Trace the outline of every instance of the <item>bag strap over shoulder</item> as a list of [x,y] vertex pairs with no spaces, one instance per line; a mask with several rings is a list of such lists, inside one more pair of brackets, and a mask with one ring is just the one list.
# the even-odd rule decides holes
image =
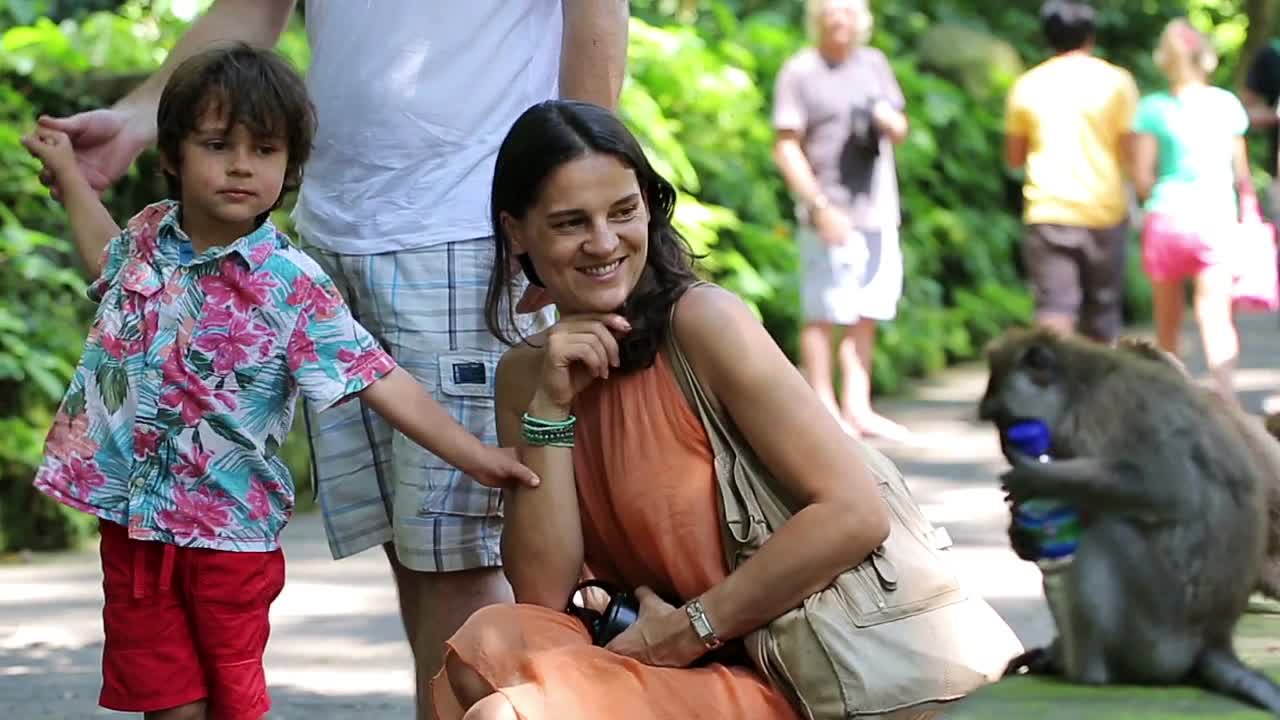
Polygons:
[[[673,374],[685,397],[696,409],[709,438],[715,458],[715,471],[725,523],[725,553],[732,568],[757,549],[770,534],[788,520],[796,510],[775,487],[776,481],[731,421],[725,419],[710,400],[682,350],[675,332],[675,313],[678,300],[671,307],[667,345]],[[915,503],[900,471],[891,460],[878,451],[860,442],[852,441],[881,489],[882,495],[892,510],[891,515],[925,538],[935,547],[944,543]],[[882,584],[887,590],[896,585],[897,571],[881,546],[868,559]],[[711,283],[700,282],[688,289]]]
[[[714,456],[715,470],[725,527],[725,552],[731,569],[758,548],[770,534],[790,517],[794,511],[774,487],[771,475],[730,419],[725,418],[718,407],[711,401],[683,351],[676,336],[674,321],[676,304],[672,304],[667,349],[673,374],[685,397],[696,410],[709,439]],[[700,282],[693,285],[689,289],[710,283]]]
[[[675,315],[679,299],[671,305],[668,327],[668,345],[672,362],[672,370],[681,389],[686,397],[697,410],[712,443],[716,456],[726,450],[738,451],[738,443],[736,434],[729,431],[706,394],[680,346],[675,333]],[[690,286],[686,292],[701,286],[711,285],[710,283],[699,281]]]

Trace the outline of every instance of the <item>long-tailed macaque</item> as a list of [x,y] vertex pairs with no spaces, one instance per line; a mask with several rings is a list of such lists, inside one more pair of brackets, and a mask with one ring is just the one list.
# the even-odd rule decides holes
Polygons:
[[1065,500],[1082,511],[1082,534],[1067,575],[1072,641],[1030,651],[1011,662],[1010,669],[1055,673],[1081,683],[1199,684],[1280,714],[1280,685],[1244,665],[1233,652],[1232,632],[1258,579],[1267,537],[1265,498],[1274,468],[1241,429],[1248,419],[1192,384],[1173,364],[1133,352],[1040,331],[1011,331],[989,350],[990,377],[979,415],[1003,432],[1017,420],[1042,420],[1051,428],[1053,462],[1040,463],[1004,446],[1012,469],[1001,478],[1012,502],[1038,498]]

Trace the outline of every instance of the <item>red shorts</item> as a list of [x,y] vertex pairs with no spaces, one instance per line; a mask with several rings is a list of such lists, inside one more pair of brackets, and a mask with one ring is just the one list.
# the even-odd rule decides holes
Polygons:
[[268,609],[285,584],[283,552],[237,552],[181,547],[128,539],[126,527],[102,520],[100,550],[105,582],[103,684],[99,702],[105,708],[129,712],[157,711],[207,699],[209,717],[218,720],[259,720],[270,708],[262,661],[269,632]]

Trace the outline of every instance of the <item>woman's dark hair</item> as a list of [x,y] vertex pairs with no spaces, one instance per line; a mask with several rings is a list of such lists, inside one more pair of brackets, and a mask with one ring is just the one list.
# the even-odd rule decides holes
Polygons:
[[1095,9],[1081,0],[1049,0],[1042,5],[1040,16],[1042,31],[1047,42],[1054,51],[1059,53],[1079,49],[1091,42],[1095,34]]
[[[286,144],[288,163],[283,189],[271,209],[278,207],[286,193],[297,189],[301,182],[303,168],[310,154],[316,126],[315,113],[303,80],[287,61],[271,50],[255,48],[244,42],[213,47],[193,55],[178,65],[163,89],[157,112],[157,146],[169,162],[180,168],[182,163],[181,146],[207,112],[214,110],[226,113],[228,129],[242,123],[254,136],[283,138]],[[181,179],[166,171],[165,176],[170,197],[181,200]]]
[[[491,216],[496,248],[485,306],[485,317],[488,330],[509,346],[526,339],[518,336],[514,295],[518,287],[512,265],[512,246],[500,219],[503,212],[520,219],[537,203],[547,178],[560,166],[591,153],[610,154],[635,172],[649,215],[647,261],[639,281],[619,312],[631,322],[632,330],[620,340],[620,371],[626,372],[650,366],[669,331],[669,315],[672,305],[697,278],[692,266],[695,258],[686,241],[671,225],[676,197],[675,188],[654,170],[634,136],[614,114],[602,107],[582,102],[551,100],[532,106],[517,119],[501,145],[496,162],[491,200]],[[518,258],[530,282],[539,283],[526,257]]]

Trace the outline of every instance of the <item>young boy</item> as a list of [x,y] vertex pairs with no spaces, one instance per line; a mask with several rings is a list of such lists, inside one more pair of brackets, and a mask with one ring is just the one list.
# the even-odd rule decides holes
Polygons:
[[358,396],[399,431],[485,484],[538,483],[534,474],[500,449],[485,446],[461,426],[355,322],[328,276],[272,226],[267,215],[298,182],[311,145],[315,118],[302,81],[287,63],[271,52],[240,45],[196,54],[173,72],[158,106],[158,146],[173,200],[148,206],[120,231],[82,174],[66,135],[40,128],[22,143],[41,160],[70,216],[76,247],[87,266],[99,270],[88,295],[99,304],[82,358],[47,440],[46,456],[34,482],[41,491],[64,504],[100,517],[105,600],[102,706],[157,718],[260,718],[270,707],[262,666],[270,605],[284,585],[284,560],[277,540],[294,507],[293,482],[276,452],[289,431],[298,391],[321,408]]

